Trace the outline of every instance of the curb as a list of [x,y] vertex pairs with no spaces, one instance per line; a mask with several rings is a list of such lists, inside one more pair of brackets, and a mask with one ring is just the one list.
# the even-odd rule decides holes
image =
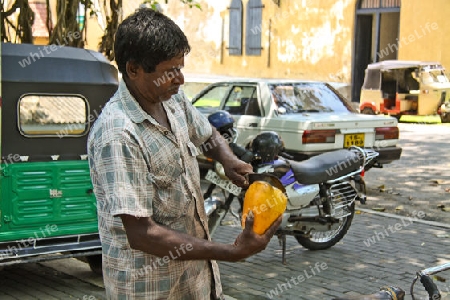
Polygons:
[[423,220],[415,218],[401,216],[389,213],[380,212],[369,209],[359,208],[355,210],[376,215],[387,217],[401,219],[410,221],[414,223],[418,223],[433,226],[445,228],[450,229],[450,224],[443,223],[439,222]]

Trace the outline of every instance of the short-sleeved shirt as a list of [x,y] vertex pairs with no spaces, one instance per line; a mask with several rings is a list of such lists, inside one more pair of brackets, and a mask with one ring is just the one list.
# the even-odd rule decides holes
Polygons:
[[197,160],[198,147],[211,136],[212,130],[208,120],[193,107],[188,99],[182,93],[175,95],[163,103],[171,128],[165,128],[143,110],[128,90],[125,83],[121,80],[118,90],[105,106],[90,132],[88,143],[89,164],[97,203],[99,231],[102,245],[104,282],[108,299],[206,299],[223,298],[217,262],[202,260],[175,260],[185,252],[192,251],[192,245],[181,245],[162,258],[130,248],[120,215],[125,214],[137,217],[151,217],[157,223],[178,231],[203,239],[210,239],[208,231],[203,199],[199,182],[200,178]]

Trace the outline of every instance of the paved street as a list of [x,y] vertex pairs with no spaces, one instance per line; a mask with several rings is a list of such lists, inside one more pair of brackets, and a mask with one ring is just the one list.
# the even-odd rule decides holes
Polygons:
[[[450,238],[444,234],[450,234],[450,226],[445,228],[413,223],[408,219],[400,219],[361,213],[356,216],[352,226],[344,239],[333,248],[323,251],[310,251],[303,248],[292,238],[288,238],[287,251],[287,265],[281,264],[281,249],[275,237],[265,251],[240,263],[221,263],[222,277],[225,293],[238,299],[329,299],[346,294],[370,294],[377,291],[381,286],[390,285],[402,287],[409,294],[409,288],[416,271],[441,263],[450,262]],[[232,241],[239,231],[238,227],[220,227],[217,236],[221,240]],[[447,283],[441,284],[441,289],[447,293],[443,299],[450,299],[450,271],[440,274],[447,279]],[[404,299],[412,299],[408,296]]]
[[[394,207],[397,203],[404,206],[403,210],[387,209],[395,213],[401,213],[411,217],[402,219],[398,216],[364,212],[369,206],[356,205],[363,212],[356,214],[353,223],[344,239],[331,249],[315,252],[304,249],[290,236],[287,241],[287,265],[281,264],[281,247],[274,237],[267,249],[243,262],[235,263],[220,263],[225,294],[238,299],[331,299],[337,296],[374,293],[383,285],[395,285],[403,288],[407,294],[406,299],[410,299],[409,288],[416,272],[421,269],[450,261],[450,222],[446,220],[449,212],[439,214],[440,223],[429,222],[420,217],[422,211],[429,216],[436,212],[442,212],[434,207],[437,202],[449,203],[450,198],[445,183],[450,180],[448,156],[448,141],[450,137],[450,126],[401,124],[403,153],[402,159],[382,169],[370,170],[366,176],[369,189],[369,203],[373,206]],[[0,299],[51,299],[105,299],[102,278],[92,273],[86,264],[74,259],[67,259],[43,263],[9,266],[0,271]],[[239,227],[231,226],[234,220],[228,217],[226,225],[219,228],[214,238],[221,242],[232,243],[240,231]],[[450,270],[440,274],[447,281],[438,283],[444,295],[443,299],[450,299]],[[417,299],[427,299],[422,291]],[[430,184],[429,180],[438,180],[438,185]],[[384,192],[376,187],[385,184]],[[420,286],[416,286],[414,291],[421,291]],[[410,216],[415,212],[416,218]]]
[[450,124],[443,125],[439,124],[413,124],[399,123],[400,139],[399,145],[403,150],[400,160],[386,165],[381,169],[373,168],[366,173],[367,193],[369,197],[366,208],[373,208],[382,209],[386,212],[407,216],[414,210],[423,210],[426,215],[423,219],[450,223]]
[[[415,272],[421,269],[450,261],[450,225],[448,228],[419,223],[411,223],[411,219],[401,219],[362,213],[356,215],[353,224],[344,239],[333,248],[323,251],[310,251],[303,248],[292,238],[288,238],[287,249],[287,266],[281,263],[281,249],[276,238],[272,240],[267,249],[243,262],[235,263],[220,263],[223,284],[226,294],[237,299],[329,299],[346,294],[371,294],[384,285],[393,285],[401,287],[409,293],[409,287],[414,277]],[[0,299],[45,299],[105,299],[101,278],[91,273],[87,265],[72,259],[37,264],[19,265],[7,267],[0,271]],[[221,226],[215,236],[218,241],[231,243],[240,231],[240,227],[228,226]],[[448,281],[438,283],[446,299],[450,299],[450,271],[439,274]],[[427,299],[422,292],[418,299]],[[420,291],[420,285],[415,290]]]

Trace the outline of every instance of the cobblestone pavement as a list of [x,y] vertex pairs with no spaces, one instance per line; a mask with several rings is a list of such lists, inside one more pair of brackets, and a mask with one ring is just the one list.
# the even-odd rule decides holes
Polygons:
[[[48,266],[44,263],[35,263],[7,266],[0,271],[0,299],[3,300],[52,300],[75,299],[89,300],[100,299],[105,299],[104,287],[85,280],[92,276],[87,265],[81,262],[76,262],[83,267],[74,274],[71,269],[58,270]],[[68,266],[67,262],[73,259],[65,259],[63,260],[52,261],[57,265],[63,265]]]
[[[292,236],[287,239],[287,265],[281,263],[281,249],[276,238],[272,239],[267,249],[243,262],[235,263],[220,263],[223,284],[225,293],[237,299],[331,299],[337,296],[375,293],[382,286],[388,285],[402,287],[407,293],[406,299],[411,299],[409,289],[416,272],[422,269],[450,261],[450,225],[446,228],[420,223],[412,223],[413,218],[402,219],[371,214],[362,213],[355,215],[353,223],[344,239],[332,248],[322,251],[311,251],[301,247]],[[221,226],[216,233],[217,240],[231,243],[240,231],[240,227]],[[450,299],[450,271],[440,273],[448,282],[438,283],[444,295],[443,299]],[[418,299],[427,299],[422,291]],[[421,290],[421,286],[416,286],[415,291]]]
[[361,207],[380,210],[398,215],[409,216],[412,212],[420,210],[425,213],[424,219],[450,224],[450,124],[415,124],[399,123],[400,137],[399,145],[403,150],[400,160],[384,165],[382,169],[373,168],[366,173],[367,192],[368,198],[367,205]]
[[[357,205],[358,209],[365,211],[376,208],[383,208],[392,215],[361,212],[356,215],[348,233],[340,243],[325,251],[310,251],[303,248],[290,236],[287,240],[287,265],[281,264],[281,247],[274,237],[267,249],[243,262],[235,263],[220,262],[224,290],[226,294],[239,300],[254,299],[316,299],[325,300],[344,295],[371,294],[384,285],[394,285],[403,288],[407,293],[406,299],[411,299],[409,289],[416,272],[421,269],[450,261],[450,227],[449,212],[439,209],[438,205],[450,206],[450,193],[445,189],[450,188],[450,158],[449,152],[450,126],[440,125],[400,124],[402,153],[401,159],[380,169],[373,169],[366,173],[368,192],[367,205]],[[0,270],[0,300],[40,299],[44,300],[65,299],[80,299],[84,300],[105,299],[102,278],[92,273],[86,264],[74,259],[67,259],[41,263],[9,266]],[[221,226],[213,237],[220,242],[232,243],[240,231],[239,227]],[[447,281],[438,283],[445,299],[450,299],[450,270],[439,274]],[[426,215],[419,222],[411,223],[413,213],[421,211]],[[238,224],[237,220],[228,217],[226,224]],[[426,300],[426,295],[422,291],[416,299]],[[423,220],[440,221],[438,225]],[[421,286],[416,286],[415,291],[421,291]],[[410,216],[403,219],[396,215]]]
[[[255,299],[317,299],[324,300],[343,295],[372,294],[385,285],[399,286],[408,292],[405,299],[410,299],[409,289],[416,272],[425,268],[450,261],[450,226],[437,226],[421,223],[412,223],[412,218],[400,219],[395,216],[383,216],[371,213],[361,213],[355,215],[353,223],[344,239],[332,248],[322,251],[310,251],[303,248],[290,236],[287,240],[287,265],[281,263],[281,248],[275,236],[264,251],[242,262],[234,263],[220,262],[223,286],[226,294],[238,300]],[[21,300],[36,299],[48,300],[61,299],[80,299],[84,300],[105,299],[101,277],[91,273],[87,265],[74,259],[66,259],[52,262],[10,266],[0,271],[0,299],[10,300],[15,299]],[[219,242],[232,243],[240,231],[239,226],[220,226],[214,237]],[[438,282],[445,299],[450,299],[450,270],[440,274],[447,282]],[[427,299],[422,291],[417,299]],[[420,286],[416,286],[416,291],[421,291]]]

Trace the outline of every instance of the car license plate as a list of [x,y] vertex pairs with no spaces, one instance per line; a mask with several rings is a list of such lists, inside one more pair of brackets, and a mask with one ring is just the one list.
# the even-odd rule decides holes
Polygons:
[[359,133],[357,134],[346,134],[344,137],[344,147],[347,148],[353,146],[363,147],[364,145],[364,137],[365,137],[364,133]]
[[232,181],[222,179],[213,171],[212,170],[208,170],[208,172],[205,177],[205,179],[213,183],[236,196],[240,195],[242,188],[239,187],[231,182]]

